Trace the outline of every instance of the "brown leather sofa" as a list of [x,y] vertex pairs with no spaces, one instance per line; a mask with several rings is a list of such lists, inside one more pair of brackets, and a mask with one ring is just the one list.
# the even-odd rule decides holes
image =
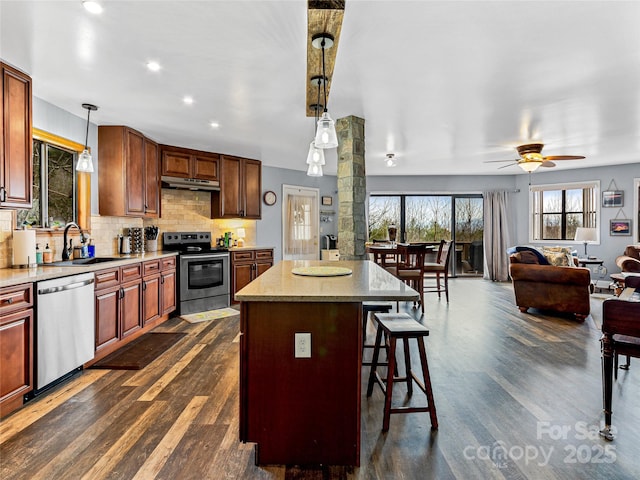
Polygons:
[[630,245],[625,248],[624,254],[616,258],[616,265],[620,268],[622,272],[640,272],[640,247],[638,246]]
[[510,272],[514,287],[516,303],[521,312],[525,312],[530,308],[534,308],[574,314],[576,319],[582,321],[590,314],[590,272],[589,268],[561,266],[540,265],[534,255],[529,252],[519,252],[510,255]]

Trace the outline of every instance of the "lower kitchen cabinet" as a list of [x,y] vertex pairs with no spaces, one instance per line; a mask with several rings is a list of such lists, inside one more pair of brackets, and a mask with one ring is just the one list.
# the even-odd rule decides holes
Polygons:
[[0,289],[0,417],[3,417],[22,406],[24,394],[33,390],[33,343],[34,339],[33,284],[29,283]]
[[160,259],[144,262],[143,267],[143,325],[144,325],[172,312],[176,309],[176,257],[166,257]]
[[235,299],[235,294],[245,286],[267,270],[273,265],[273,249],[245,249],[231,252],[231,280],[232,302],[238,303]]
[[141,263],[116,268],[98,271],[95,275],[96,347],[96,352],[115,343],[142,328],[142,273]]

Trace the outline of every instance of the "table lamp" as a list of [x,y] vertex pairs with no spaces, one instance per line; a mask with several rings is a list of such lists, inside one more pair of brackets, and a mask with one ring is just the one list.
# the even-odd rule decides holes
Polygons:
[[579,241],[584,243],[585,253],[585,257],[588,257],[587,250],[587,244],[590,242],[597,242],[597,229],[595,228],[577,227],[574,240]]
[[246,236],[246,232],[244,228],[238,228],[237,231],[237,246],[239,247],[243,247],[244,245],[244,237]]

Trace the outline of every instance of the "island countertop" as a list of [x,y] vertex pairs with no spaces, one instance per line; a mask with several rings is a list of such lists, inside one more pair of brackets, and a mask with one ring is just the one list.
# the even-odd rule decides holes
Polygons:
[[[308,260],[285,260],[276,264],[238,292],[234,297],[243,302],[352,302],[375,301],[411,301],[419,299],[419,293],[372,261],[342,261],[336,262]],[[291,273],[293,268],[311,266],[344,267],[352,270],[351,274],[342,276],[320,277],[302,276]]]

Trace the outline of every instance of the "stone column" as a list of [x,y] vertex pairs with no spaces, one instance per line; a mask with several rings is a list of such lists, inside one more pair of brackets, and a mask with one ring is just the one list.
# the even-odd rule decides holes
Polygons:
[[364,119],[354,116],[337,119],[336,128],[339,144],[337,149],[338,163],[337,177],[338,193],[338,235],[340,258],[347,260],[366,260],[365,244],[367,233],[365,217],[366,185],[365,164]]

